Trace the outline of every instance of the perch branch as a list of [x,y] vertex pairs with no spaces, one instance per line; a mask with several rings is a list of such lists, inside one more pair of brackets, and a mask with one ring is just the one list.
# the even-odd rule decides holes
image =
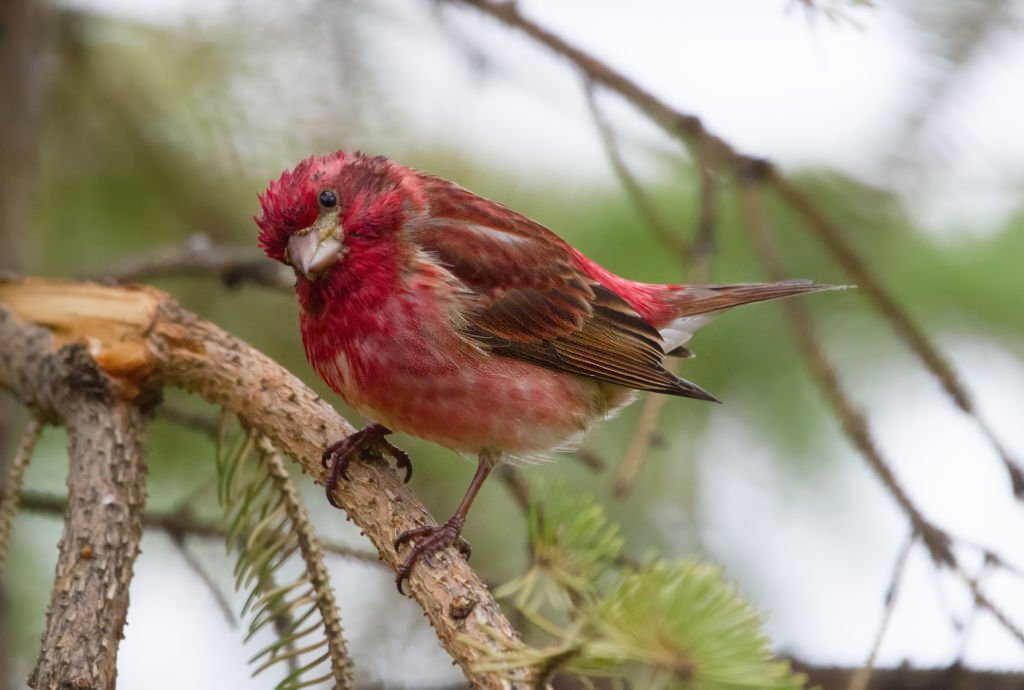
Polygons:
[[[0,385],[12,389],[32,407],[38,406],[26,362],[65,340],[87,339],[96,363],[110,374],[132,381],[147,377],[194,392],[237,416],[245,426],[270,439],[273,445],[291,457],[318,483],[323,484],[326,475],[319,456],[327,443],[354,432],[353,427],[292,374],[255,349],[183,308],[163,293],[147,288],[120,288],[86,284],[27,279],[0,285]],[[456,551],[449,549],[434,560],[440,567],[416,567],[410,577],[409,588],[435,628],[441,643],[476,688],[514,689],[531,687],[532,673],[526,668],[503,673],[476,671],[476,667],[492,655],[522,648],[522,643],[483,582]],[[421,503],[384,462],[360,462],[349,468],[350,481],[340,482],[334,496],[394,570],[404,560],[392,544],[400,532],[433,521]]]

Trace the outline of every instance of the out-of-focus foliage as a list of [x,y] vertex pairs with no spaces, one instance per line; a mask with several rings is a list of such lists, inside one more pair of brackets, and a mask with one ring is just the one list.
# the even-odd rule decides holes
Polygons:
[[515,595],[516,604],[539,630],[556,639],[550,645],[495,660],[494,668],[531,664],[552,674],[562,670],[585,676],[628,679],[633,686],[655,689],[732,690],[763,688],[795,690],[804,686],[802,677],[792,674],[787,663],[774,662],[757,613],[739,594],[735,587],[726,583],[719,567],[691,559],[676,561],[660,559],[637,565],[617,558],[622,544],[617,525],[608,521],[600,504],[560,491],[545,492],[546,516],[531,513],[531,551],[533,565],[526,575],[507,584],[498,594]]

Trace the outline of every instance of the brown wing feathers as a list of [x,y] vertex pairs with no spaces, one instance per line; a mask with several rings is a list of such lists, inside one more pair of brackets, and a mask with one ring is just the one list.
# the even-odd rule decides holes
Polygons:
[[[434,218],[416,233],[416,241],[434,256],[477,295],[467,314],[466,334],[495,353],[522,359],[542,366],[635,389],[713,400],[711,394],[663,369],[664,353],[660,334],[615,293],[576,270],[566,249],[543,235],[533,237],[523,232],[507,232],[467,220]],[[495,264],[490,271],[478,271],[480,263]]]

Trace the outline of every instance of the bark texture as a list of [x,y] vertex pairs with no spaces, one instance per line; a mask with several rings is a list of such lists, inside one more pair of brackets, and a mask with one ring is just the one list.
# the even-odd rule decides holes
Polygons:
[[40,656],[28,682],[32,688],[52,690],[109,690],[115,688],[117,654],[127,614],[133,564],[139,551],[145,495],[145,423],[138,405],[115,398],[108,383],[81,346],[68,345],[60,351],[70,361],[59,404],[69,441],[68,501],[64,529]]
[[145,494],[144,448],[145,426],[136,384],[127,388],[100,369],[83,344],[66,344],[55,350],[47,330],[33,327],[25,331],[5,312],[0,313],[0,380],[43,416],[64,422],[68,431],[70,465],[65,526],[39,659],[28,681],[31,688],[109,690],[116,686],[116,659],[126,617],[133,564],[139,550]]

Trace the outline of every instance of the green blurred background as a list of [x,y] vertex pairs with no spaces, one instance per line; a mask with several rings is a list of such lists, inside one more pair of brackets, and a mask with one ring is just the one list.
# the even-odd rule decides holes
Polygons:
[[[30,181],[31,197],[22,224],[0,228],[1,251],[27,275],[100,276],[112,265],[202,233],[216,244],[254,246],[256,196],[271,179],[309,154],[358,148],[439,174],[532,216],[617,273],[650,282],[686,282],[685,268],[651,234],[607,167],[577,81],[568,66],[467,9],[422,3],[177,3],[168,0],[143,9],[116,2],[50,4],[41,10],[39,68],[29,76],[41,105],[23,135],[33,137],[31,163],[17,170]],[[611,62],[635,48],[631,77],[672,87],[674,71],[720,71],[717,102],[690,101],[684,78],[666,97],[707,117],[708,127],[782,163],[854,244],[896,297],[953,360],[1006,444],[1023,456],[1024,317],[1021,313],[1024,219],[1018,201],[1024,161],[1019,128],[1008,127],[1005,151],[971,121],[994,107],[978,94],[999,59],[1022,61],[1018,3],[937,3],[927,12],[906,4],[833,3],[819,8],[747,1],[710,11],[703,3],[642,3],[627,15],[606,3],[525,3],[525,8]],[[780,650],[819,664],[862,664],[878,624],[893,558],[909,529],[848,445],[802,364],[776,304],[725,315],[697,337],[683,373],[727,402],[723,409],[680,399],[667,402],[653,449],[631,494],[615,499],[608,488],[637,422],[638,404],[589,436],[584,447],[606,465],[596,472],[568,456],[523,471],[542,497],[553,489],[592,493],[622,523],[630,555],[697,553],[719,563],[763,609]],[[830,354],[912,495],[944,526],[1024,562],[1021,514],[993,453],[856,290],[807,299]],[[227,625],[208,592],[165,537],[152,533],[145,540],[121,662],[122,687],[234,687],[247,677],[240,629]],[[459,682],[414,606],[396,598],[386,569],[332,560],[341,609],[363,683],[397,687],[438,687]],[[968,627],[970,599],[915,553],[881,662],[1024,669],[1024,651],[984,615]],[[187,276],[153,281],[189,307],[284,363],[356,421],[313,375],[303,357],[294,298],[286,292]],[[16,523],[7,590],[8,679],[19,688],[37,650],[60,532],[58,517],[22,514]],[[698,214],[699,180],[692,159],[613,98],[603,100],[645,189],[681,236],[692,236]],[[211,443],[159,419],[152,425],[148,506],[168,511],[188,500],[201,515],[216,515]],[[473,565],[491,582],[507,581],[525,567],[525,520],[501,483],[489,483],[465,531],[474,548]],[[399,436],[418,467],[411,487],[439,517],[452,510],[471,475],[471,465],[438,447]],[[715,283],[765,279],[738,216],[732,184],[721,184],[711,274]],[[790,213],[771,206],[790,274],[838,284],[850,281]],[[802,39],[803,69],[757,89],[727,66],[738,48],[729,42],[758,33],[743,61]],[[832,99],[846,77],[864,110],[810,125],[758,113],[800,108],[828,80]],[[61,430],[49,430],[29,471],[28,488],[60,494],[66,467]],[[325,535],[368,547],[305,479],[298,479]],[[679,54],[671,32],[701,14],[718,31],[695,58]],[[1024,587],[995,573],[992,593],[1015,620],[1024,621]],[[230,563],[218,543],[188,543],[228,592]],[[893,75],[857,72],[880,46],[916,66]],[[798,142],[803,132],[811,141],[851,139],[816,156]],[[1001,104],[1007,123],[1022,111],[1019,93]],[[720,110],[736,114],[722,132],[713,114]],[[758,140],[757,132],[774,128],[790,133]],[[204,409],[184,396],[169,396],[175,402]]]

